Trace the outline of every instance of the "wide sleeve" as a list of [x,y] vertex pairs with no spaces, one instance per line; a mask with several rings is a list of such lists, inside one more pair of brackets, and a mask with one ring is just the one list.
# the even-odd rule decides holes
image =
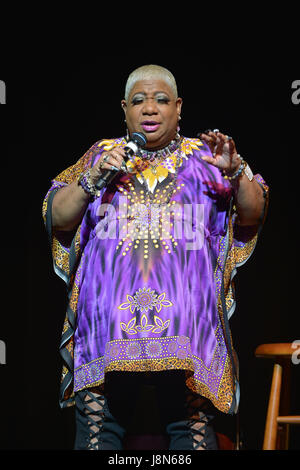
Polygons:
[[54,269],[57,275],[61,278],[68,284],[70,283],[74,269],[80,257],[82,249],[80,242],[80,224],[74,231],[69,232],[54,230],[52,223],[52,205],[54,196],[59,189],[77,180],[81,173],[85,171],[92,166],[99,153],[101,153],[101,141],[98,141],[73,165],[63,171],[51,180],[51,185],[43,201],[42,210],[42,214],[49,240],[50,243]]
[[234,290],[234,284],[233,279],[237,272],[237,269],[248,261],[254,251],[261,231],[266,218],[269,201],[269,188],[261,175],[257,174],[254,177],[261,186],[264,198],[264,205],[258,225],[244,226],[238,225],[238,217],[233,204],[229,212],[227,231],[223,237],[220,237],[219,246],[219,256],[222,261],[221,263],[223,275],[223,296],[225,297],[227,313],[226,315],[229,319],[234,312],[236,306]]

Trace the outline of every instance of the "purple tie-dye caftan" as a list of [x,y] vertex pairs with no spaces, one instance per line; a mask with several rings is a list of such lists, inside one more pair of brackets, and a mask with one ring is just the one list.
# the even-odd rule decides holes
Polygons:
[[[75,392],[88,387],[101,386],[105,380],[105,374],[110,371],[160,371],[174,369],[186,370],[186,383],[189,388],[207,398],[223,413],[235,413],[238,403],[238,386],[234,351],[229,326],[229,319],[235,308],[232,280],[237,268],[249,258],[256,244],[258,231],[257,227],[240,227],[235,222],[236,216],[230,183],[224,178],[219,170],[203,161],[201,155],[212,155],[207,146],[199,140],[182,137],[179,148],[154,169],[136,155],[127,163],[128,173],[119,173],[110,185],[102,190],[100,196],[89,203],[81,224],[73,234],[53,231],[51,225],[51,207],[54,194],[61,187],[77,179],[81,173],[96,162],[102,152],[116,146],[125,146],[125,138],[97,141],[84,156],[54,179],[44,201],[43,212],[51,243],[55,272],[67,282],[69,299],[61,343],[61,353],[64,360],[61,388],[61,406],[73,405]],[[268,189],[261,176],[255,175],[266,196]]]

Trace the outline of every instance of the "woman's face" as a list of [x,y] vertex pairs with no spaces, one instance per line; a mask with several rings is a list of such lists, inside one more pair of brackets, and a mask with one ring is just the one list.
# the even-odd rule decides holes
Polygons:
[[178,121],[178,117],[181,111],[182,99],[180,98],[175,99],[172,89],[164,81],[155,79],[137,81],[131,91],[127,101],[123,100],[121,103],[125,113],[127,126],[129,133],[136,132],[142,132],[147,137],[147,148],[156,149],[162,148],[169,144],[171,140],[175,138]]

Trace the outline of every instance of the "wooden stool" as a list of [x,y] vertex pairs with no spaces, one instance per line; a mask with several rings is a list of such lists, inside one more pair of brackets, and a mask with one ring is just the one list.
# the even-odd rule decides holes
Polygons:
[[293,416],[289,415],[290,392],[290,371],[292,360],[292,356],[295,351],[291,343],[275,343],[273,344],[263,344],[257,347],[255,351],[256,357],[273,359],[274,363],[272,383],[271,387],[264,435],[263,450],[288,449],[289,437],[289,424],[300,424],[300,416]]

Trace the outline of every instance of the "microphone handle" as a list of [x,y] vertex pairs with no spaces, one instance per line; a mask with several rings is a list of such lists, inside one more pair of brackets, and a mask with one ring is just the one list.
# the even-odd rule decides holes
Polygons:
[[[120,170],[119,171],[113,170],[106,170],[101,176],[95,186],[98,189],[96,190],[100,190],[109,184],[119,172]],[[129,153],[128,150],[124,159],[125,163],[129,158]]]
[[117,173],[117,171],[115,170],[106,170],[101,176],[95,186],[98,189],[96,190],[100,190],[110,183],[113,179]]

